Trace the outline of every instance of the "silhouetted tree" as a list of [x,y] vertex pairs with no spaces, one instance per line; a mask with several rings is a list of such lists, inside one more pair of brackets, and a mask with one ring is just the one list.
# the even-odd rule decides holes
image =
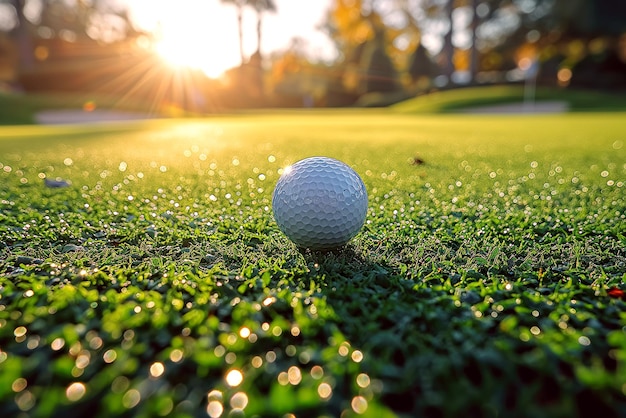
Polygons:
[[436,69],[425,47],[420,42],[409,58],[409,63],[407,71],[413,83],[417,83],[423,80],[430,80],[436,73]]
[[276,12],[276,6],[273,0],[249,0],[249,2],[256,12],[257,18],[257,52],[260,56],[261,41],[262,29],[262,17],[264,12]]
[[16,10],[16,14],[18,19],[18,23],[14,31],[15,36],[17,39],[19,59],[19,71],[26,71],[31,70],[34,64],[33,45],[32,39],[28,27],[28,23],[23,13],[23,9],[25,1],[23,0],[11,0],[10,2]]
[[452,42],[453,28],[452,22],[453,4],[453,0],[447,0],[444,7],[444,13],[449,23],[449,30],[445,34],[443,40],[443,54],[444,58],[443,69],[443,73],[447,78],[449,83],[451,82],[451,78],[454,71],[454,63],[453,59],[454,55],[454,47]]
[[380,93],[396,91],[398,87],[396,79],[396,71],[390,58],[386,51],[384,41],[384,32],[377,31],[374,39],[369,42],[364,51],[361,66],[361,93],[382,92]]
[[472,10],[472,21],[470,27],[472,39],[471,47],[470,52],[470,70],[471,78],[474,82],[476,80],[476,76],[479,70],[479,59],[478,40],[477,31],[480,21],[477,10],[480,0],[470,0],[470,6]]
[[[224,3],[233,5],[236,9],[237,16],[238,34],[239,49],[241,64],[243,65],[246,61],[243,46],[243,13],[245,7],[252,7],[255,11],[257,15],[257,52],[260,56],[260,51],[262,27],[262,14],[267,11],[276,12],[276,6],[273,0],[220,0]],[[257,60],[258,56],[254,58]]]

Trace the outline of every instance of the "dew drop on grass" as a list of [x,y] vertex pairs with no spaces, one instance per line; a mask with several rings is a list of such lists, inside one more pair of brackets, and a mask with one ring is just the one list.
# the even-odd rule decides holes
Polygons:
[[172,362],[177,363],[183,360],[184,354],[182,350],[178,349],[173,349],[175,350],[172,350],[169,357]]
[[367,388],[370,384],[370,378],[367,374],[363,373],[362,373],[357,376],[356,381],[357,385],[362,388]]
[[211,390],[207,395],[207,399],[210,401],[222,401],[223,399],[223,395],[221,391],[217,390]]
[[38,336],[33,336],[29,338],[27,342],[27,348],[31,350],[32,350],[36,349],[39,345],[40,341],[40,337]]
[[76,368],[80,369],[84,369],[89,365],[90,361],[90,354],[89,352],[85,350],[77,357],[75,362]]
[[165,371],[165,367],[163,363],[159,362],[154,362],[150,367],[150,369],[149,369],[151,377],[156,378],[162,376]]
[[253,367],[258,369],[258,368],[262,367],[263,363],[263,361],[262,357],[258,356],[254,356],[251,361],[251,364]]
[[221,402],[216,400],[213,400],[208,403],[207,408],[207,414],[212,418],[216,418],[221,417],[223,412],[224,412],[224,408]]
[[34,407],[36,402],[36,398],[30,391],[26,390],[26,391],[21,392],[15,397],[15,401],[19,409],[24,412],[28,411]]
[[103,355],[103,359],[105,363],[109,364],[115,361],[117,357],[117,354],[115,350],[111,349],[108,349]]
[[55,351],[57,351],[61,349],[65,344],[65,340],[63,338],[57,337],[59,338],[54,339],[51,344],[51,348]]
[[341,345],[338,350],[339,355],[343,357],[346,357],[349,353],[349,348],[345,345]]
[[324,371],[322,367],[318,365],[312,367],[310,373],[313,378],[317,380],[321,379],[324,375]]
[[366,411],[368,407],[368,403],[366,399],[362,396],[357,396],[352,399],[351,405],[353,410],[358,414],[364,414]]
[[27,328],[23,326],[20,326],[14,329],[14,335],[17,339],[18,338],[24,337],[27,332]]
[[130,382],[128,378],[124,376],[117,376],[113,381],[111,385],[111,389],[113,393],[121,393],[127,390],[130,384]]
[[300,383],[302,379],[302,375],[300,369],[296,366],[291,366],[288,371],[287,374],[289,383],[294,386],[299,384]]
[[266,361],[269,363],[273,363],[275,360],[276,362],[277,357],[276,353],[273,351],[268,351],[266,354]]
[[226,375],[226,381],[229,386],[234,387],[238,386],[242,383],[243,379],[243,375],[242,372],[236,369],[231,369]]
[[352,354],[351,356],[352,360],[356,363],[360,363],[363,359],[364,357],[361,351],[357,350],[355,350]]
[[28,384],[26,379],[22,378],[17,378],[17,379],[13,381],[11,388],[12,388],[13,392],[18,393],[22,391],[26,388]]
[[237,358],[237,356],[235,353],[231,352],[229,352],[225,357],[225,362],[228,364],[234,364]]
[[245,327],[240,328],[239,333],[240,337],[244,338],[248,338],[251,334],[251,333],[250,329],[244,326]]
[[289,382],[289,378],[287,372],[281,372],[277,377],[277,379],[278,383],[282,386],[286,386]]
[[300,332],[300,328],[298,326],[294,325],[291,329],[291,335],[295,337],[299,336],[301,331]]
[[230,400],[230,406],[234,409],[242,410],[245,409],[248,404],[248,397],[246,393],[242,392],[238,392],[233,395]]
[[327,383],[323,382],[325,383],[321,383],[318,387],[318,394],[320,398],[324,400],[328,400],[332,395],[332,390],[331,386]]
[[79,382],[74,382],[69,385],[66,389],[66,396],[70,401],[75,402],[81,399],[85,395],[86,391],[86,387],[83,383]]
[[134,408],[141,400],[141,395],[139,391],[135,389],[131,389],[125,393],[122,399],[122,402],[124,406],[128,409]]

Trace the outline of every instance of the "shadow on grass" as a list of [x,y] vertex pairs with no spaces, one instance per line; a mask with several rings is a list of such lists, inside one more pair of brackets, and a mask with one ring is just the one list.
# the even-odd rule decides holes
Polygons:
[[[546,416],[590,415],[595,409],[612,416],[619,411],[620,406],[611,402],[615,395],[591,390],[576,377],[576,362],[584,359],[585,353],[574,354],[573,360],[555,354],[554,348],[538,339],[521,337],[520,331],[528,330],[534,322],[532,316],[516,315],[517,296],[495,291],[490,295],[455,287],[443,274],[420,280],[412,280],[400,274],[391,267],[368,261],[367,256],[350,246],[344,249],[326,252],[300,251],[307,263],[315,268],[314,275],[324,278],[319,283],[323,297],[336,316],[336,324],[352,346],[362,352],[361,371],[379,384],[381,402],[401,416]],[[522,301],[522,309],[539,309],[543,314],[549,307],[541,302]],[[502,297],[502,310],[493,298]],[[549,340],[550,324],[544,323],[545,330]]]

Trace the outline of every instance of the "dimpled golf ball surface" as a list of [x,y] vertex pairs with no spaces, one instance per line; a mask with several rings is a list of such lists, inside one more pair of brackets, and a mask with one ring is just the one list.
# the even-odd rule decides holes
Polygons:
[[274,217],[281,231],[299,247],[316,250],[331,249],[344,245],[356,235],[364,224],[368,206],[367,192],[362,180],[356,172],[343,162],[328,157],[312,157],[299,161],[285,169],[274,190],[272,202]]

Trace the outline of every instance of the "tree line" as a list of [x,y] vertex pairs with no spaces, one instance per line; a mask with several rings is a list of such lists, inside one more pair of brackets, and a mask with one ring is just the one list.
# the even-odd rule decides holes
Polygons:
[[[273,0],[219,0],[236,9],[241,66],[228,71],[229,84],[225,87],[205,80],[203,93],[222,98],[226,105],[347,105],[358,103],[365,105],[383,105],[413,95],[461,85],[514,82],[521,80],[532,64],[540,64],[539,82],[598,88],[626,88],[626,3],[612,0],[334,0],[319,28],[333,40],[338,56],[333,62],[316,62],[309,57],[305,39],[294,39],[289,50],[263,57],[260,49],[265,15],[279,11]],[[122,3],[105,0],[77,0],[73,2],[58,0],[10,0],[17,24],[5,30],[4,44],[0,37],[0,60],[8,39],[18,46],[19,73],[27,73],[46,57],[37,55],[37,45],[45,41],[53,49],[59,39],[66,44],[92,42],[95,48],[105,48],[152,35],[138,32]],[[248,8],[256,13],[257,51],[249,57],[245,56],[243,46],[243,13]]]

